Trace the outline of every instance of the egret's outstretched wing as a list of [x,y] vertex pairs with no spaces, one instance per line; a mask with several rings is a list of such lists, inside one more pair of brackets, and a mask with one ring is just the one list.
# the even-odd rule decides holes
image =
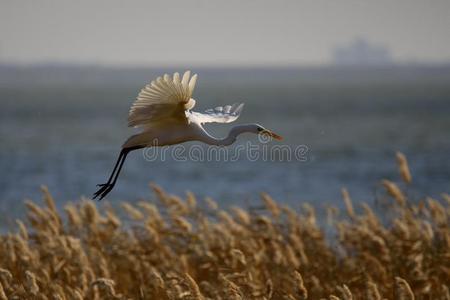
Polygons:
[[229,123],[234,121],[238,119],[243,108],[244,104],[236,103],[232,105],[227,105],[222,107],[220,106],[213,109],[207,109],[204,113],[194,112],[189,112],[188,117],[194,121],[200,123],[209,123],[213,122],[220,123]]
[[158,78],[145,86],[140,92],[136,100],[130,108],[128,119],[128,125],[131,127],[146,126],[152,123],[163,121],[165,119],[186,120],[186,116],[185,111],[192,108],[195,104],[195,100],[191,99],[192,94],[196,83],[197,74],[191,77],[190,71],[186,71],[182,77],[176,72],[172,77],[167,74]]

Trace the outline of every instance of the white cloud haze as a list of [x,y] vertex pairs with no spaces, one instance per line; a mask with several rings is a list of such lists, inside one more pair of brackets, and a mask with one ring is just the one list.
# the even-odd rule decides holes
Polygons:
[[406,1],[379,0],[375,1],[286,1],[238,0],[216,1],[210,0],[180,1],[57,1],[46,0],[34,1],[16,0],[12,1],[0,0],[0,62],[7,63],[65,62],[82,63],[174,65],[178,64],[201,65],[284,64],[321,64],[330,61],[332,47],[347,43],[357,36],[365,37],[372,42],[390,47],[397,61],[450,62],[450,2],[414,0]]

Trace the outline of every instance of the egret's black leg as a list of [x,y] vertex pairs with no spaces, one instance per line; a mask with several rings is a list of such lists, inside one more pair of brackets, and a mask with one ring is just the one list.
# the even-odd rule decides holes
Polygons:
[[93,199],[97,198],[100,194],[110,186],[111,181],[113,178],[117,168],[122,160],[124,156],[126,151],[123,149],[122,149],[117,160],[113,170],[106,184],[101,184],[96,185],[101,187],[94,195]]
[[113,188],[114,187],[119,175],[125,161],[128,154],[131,150],[127,149],[127,150],[124,149],[122,157],[122,159],[120,162],[119,167],[114,177],[114,179],[112,183],[108,184],[104,190],[99,194],[101,194],[99,200],[99,201],[103,199]]

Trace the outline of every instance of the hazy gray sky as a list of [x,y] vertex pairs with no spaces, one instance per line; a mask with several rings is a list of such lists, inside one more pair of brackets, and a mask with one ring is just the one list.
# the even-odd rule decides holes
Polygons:
[[389,46],[396,60],[407,61],[412,60],[434,62],[450,61],[450,0],[419,0],[325,1],[319,0],[309,1],[215,0],[175,1],[49,1],[0,0],[0,62],[80,62],[85,63],[198,65],[221,64],[318,64],[330,61],[332,47],[347,43],[357,36],[365,37],[372,42]]

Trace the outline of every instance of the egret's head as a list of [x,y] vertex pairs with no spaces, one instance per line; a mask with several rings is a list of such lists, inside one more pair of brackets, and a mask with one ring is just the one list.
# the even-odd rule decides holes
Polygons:
[[283,139],[282,136],[279,135],[269,130],[258,124],[254,124],[254,131],[251,132],[258,134],[259,135],[265,135],[276,140],[280,141]]

